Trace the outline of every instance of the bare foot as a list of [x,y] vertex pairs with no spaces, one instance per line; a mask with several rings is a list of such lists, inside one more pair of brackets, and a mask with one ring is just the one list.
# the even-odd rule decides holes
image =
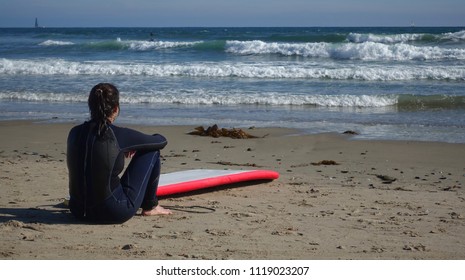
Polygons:
[[156,207],[150,210],[143,210],[141,214],[144,216],[165,215],[171,215],[172,213],[172,211],[168,209],[166,209],[159,205],[156,206]]

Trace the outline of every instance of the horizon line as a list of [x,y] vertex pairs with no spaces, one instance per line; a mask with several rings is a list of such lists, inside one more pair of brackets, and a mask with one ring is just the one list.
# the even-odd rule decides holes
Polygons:
[[[425,28],[431,27],[446,28],[446,27],[453,28],[461,27],[465,28],[465,25],[400,25],[333,25],[335,26],[330,25],[294,26],[289,25],[277,26],[272,25],[268,26],[204,26],[198,25],[200,26],[40,26],[41,29],[45,28],[397,28],[401,27],[406,28],[418,28],[416,27]],[[32,26],[0,26],[0,28],[28,28],[35,29],[38,27]]]

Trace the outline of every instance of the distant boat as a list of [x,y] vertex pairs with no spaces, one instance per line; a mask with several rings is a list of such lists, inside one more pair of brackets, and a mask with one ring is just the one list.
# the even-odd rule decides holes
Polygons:
[[35,18],[35,28],[43,28],[43,26],[39,26],[38,22],[38,18]]

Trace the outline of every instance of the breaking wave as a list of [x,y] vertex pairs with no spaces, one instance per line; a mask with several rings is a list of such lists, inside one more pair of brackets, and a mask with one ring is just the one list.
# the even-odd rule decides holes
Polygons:
[[211,62],[183,64],[156,64],[134,63],[124,63],[120,61],[102,61],[78,62],[59,59],[39,60],[22,60],[0,59],[0,75],[88,75],[111,76],[121,75],[128,76],[149,76],[158,77],[181,76],[189,77],[240,78],[275,79],[323,79],[346,80],[385,81],[426,80],[451,81],[465,81],[465,66],[454,67],[440,66],[399,65],[386,67],[385,65],[361,65],[355,64],[336,67],[331,63],[327,64],[323,63],[319,65],[311,64],[296,64],[282,65],[270,63],[243,63],[219,62],[215,63]]
[[120,50],[145,51],[174,48],[191,47],[203,43],[203,41],[187,42],[156,41],[130,40],[122,40],[118,37],[116,40],[112,40],[92,42],[85,43],[81,45],[72,42],[64,41],[47,40],[39,44],[41,46],[64,46],[73,45],[78,46],[85,49],[91,49],[103,51]]
[[346,40],[350,42],[356,43],[373,42],[387,44],[404,43],[417,42],[428,43],[445,42],[449,41],[453,42],[457,42],[465,40],[465,30],[440,34],[416,33],[390,34],[382,34],[360,33],[351,33],[347,36]]
[[385,61],[431,60],[465,60],[465,49],[454,48],[452,49],[436,47],[422,46],[414,46],[402,43],[391,45],[375,42],[336,44],[326,43],[322,42],[318,43],[269,43],[257,40],[252,41],[228,41],[226,45],[226,51],[231,53],[243,55],[276,54],[287,56],[298,56],[314,58],[325,58],[354,60]]
[[465,48],[455,48],[451,45],[445,44],[437,44],[433,46],[427,44],[417,45],[408,43],[413,42],[439,42],[446,41],[459,42],[465,40],[465,30],[458,32],[438,35],[428,34],[398,34],[388,35],[353,33],[348,34],[345,42],[284,42],[280,41],[272,42],[257,40],[244,40],[182,41],[123,40],[119,38],[115,40],[88,42],[81,45],[67,41],[46,40],[38,45],[45,46],[67,46],[72,45],[77,48],[90,49],[101,51],[126,50],[130,51],[143,52],[170,49],[194,49],[201,52],[223,51],[239,55],[265,55],[298,56],[308,58],[323,58],[349,60],[376,61],[445,60],[465,60]]
[[[343,94],[339,95],[287,94],[271,92],[266,93],[262,92],[253,94],[246,94],[242,92],[211,92],[204,90],[186,90],[181,92],[157,92],[135,93],[127,92],[121,99],[121,103],[144,104],[173,104],[196,105],[258,105],[291,106],[333,107],[356,108],[377,108],[395,106],[401,110],[446,109],[465,109],[465,96],[427,95],[415,95],[407,94],[397,95],[393,94],[387,95],[355,95]],[[87,94],[36,93],[24,92],[5,92],[0,94],[0,100],[39,102],[55,102],[59,103],[80,102],[87,102]]]
[[74,43],[73,42],[63,41],[49,40],[47,40],[39,44],[41,46],[63,46],[74,45]]

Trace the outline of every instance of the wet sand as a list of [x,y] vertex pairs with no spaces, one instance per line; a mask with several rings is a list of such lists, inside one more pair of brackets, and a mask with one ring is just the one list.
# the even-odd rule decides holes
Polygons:
[[242,184],[161,199],[160,205],[177,208],[171,216],[149,217],[137,216],[122,225],[93,225],[79,223],[62,203],[68,195],[68,182],[66,162],[66,138],[69,130],[74,124],[35,123],[27,121],[0,122],[0,259],[303,259],[465,259],[465,164],[465,145],[406,141],[355,141],[341,134],[299,135],[296,131],[277,128],[256,128],[245,131],[260,138],[248,139],[217,138],[187,135],[194,127],[187,126],[153,127],[129,126],[147,133],[161,133],[168,138],[169,144],[162,152],[162,173],[191,169],[269,169],[278,171],[281,175],[277,181]]

